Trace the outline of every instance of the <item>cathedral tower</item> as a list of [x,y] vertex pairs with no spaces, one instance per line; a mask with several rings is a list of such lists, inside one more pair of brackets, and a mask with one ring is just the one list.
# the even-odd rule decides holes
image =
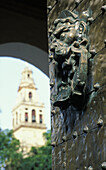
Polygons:
[[44,104],[39,101],[39,97],[37,93],[37,88],[36,88],[32,74],[32,72],[27,66],[23,71],[21,81],[19,86],[18,93],[16,101],[16,105],[14,107],[12,111],[13,121],[13,127],[14,135],[18,140],[19,138],[22,147],[25,152],[28,152],[31,148],[33,146],[37,147],[41,146],[45,144],[45,140],[43,137],[43,133],[46,132],[46,127],[44,121]]

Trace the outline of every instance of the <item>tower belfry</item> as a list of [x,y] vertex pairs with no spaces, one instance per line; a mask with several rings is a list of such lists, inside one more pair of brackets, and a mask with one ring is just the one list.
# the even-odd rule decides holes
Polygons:
[[26,152],[28,152],[31,148],[33,146],[37,147],[41,146],[45,144],[45,141],[43,137],[43,133],[46,132],[46,128],[44,120],[44,104],[40,102],[36,87],[34,81],[32,73],[32,70],[27,67],[25,67],[25,68],[22,72],[21,81],[18,90],[18,92],[17,96],[16,103],[12,111],[13,119],[13,124],[14,136],[18,139],[20,140],[21,145],[25,151]]

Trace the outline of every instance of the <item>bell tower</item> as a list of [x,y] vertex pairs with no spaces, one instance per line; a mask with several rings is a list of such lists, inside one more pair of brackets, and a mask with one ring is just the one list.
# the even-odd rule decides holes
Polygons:
[[46,132],[46,126],[44,120],[44,104],[40,102],[36,87],[34,81],[32,73],[32,70],[31,70],[27,67],[26,66],[22,73],[21,80],[18,90],[17,98],[16,99],[16,103],[12,111],[13,127],[14,135],[18,140],[19,138],[22,147],[25,152],[28,152],[31,148],[33,146],[37,147],[41,146],[45,144],[45,141],[43,137],[43,133]]

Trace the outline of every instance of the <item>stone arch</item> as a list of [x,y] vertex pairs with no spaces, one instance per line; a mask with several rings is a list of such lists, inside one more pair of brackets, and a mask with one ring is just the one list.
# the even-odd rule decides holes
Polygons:
[[18,42],[12,42],[14,43],[9,43],[1,44],[0,47],[0,56],[4,57],[6,56],[15,58],[23,60],[29,62],[31,64],[32,64],[38,68],[44,73],[48,76],[49,75],[48,60],[48,56],[47,52],[44,51],[39,48],[29,44]]

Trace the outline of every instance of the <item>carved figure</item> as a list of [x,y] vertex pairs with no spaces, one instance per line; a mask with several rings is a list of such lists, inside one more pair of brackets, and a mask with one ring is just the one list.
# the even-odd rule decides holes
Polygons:
[[89,43],[87,35],[88,31],[88,24],[89,26],[88,20],[89,16],[88,11],[83,12],[81,20],[76,13],[68,11],[69,10],[65,10],[63,11],[62,11],[58,19],[56,19],[54,23],[55,27],[52,37],[52,42],[50,48],[54,55],[55,64],[55,68],[56,86],[57,94],[55,98],[54,106],[59,106],[60,108],[63,104],[70,103],[74,103],[75,100],[80,103],[82,102],[78,100],[83,100],[85,94],[86,88],[87,74],[88,68],[88,58],[90,57],[89,48]]

